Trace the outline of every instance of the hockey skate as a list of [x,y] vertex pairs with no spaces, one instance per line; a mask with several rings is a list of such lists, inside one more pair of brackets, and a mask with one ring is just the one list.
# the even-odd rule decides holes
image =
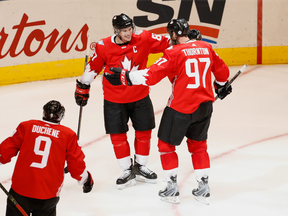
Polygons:
[[133,167],[131,164],[130,168],[129,168],[123,172],[121,176],[117,179],[116,183],[119,190],[121,190],[125,188],[126,187],[130,186],[134,186],[136,183],[135,178],[135,174],[133,172]]
[[202,177],[200,182],[198,182],[198,188],[192,190],[192,194],[193,194],[196,200],[204,204],[209,205],[210,189],[208,183],[208,177]]
[[167,202],[171,203],[176,204],[180,203],[179,194],[179,190],[176,179],[177,179],[177,176],[171,176],[169,180],[167,181],[167,185],[165,189],[164,190],[160,190],[158,194],[159,195],[161,200]]
[[136,180],[148,183],[157,183],[157,174],[149,169],[144,165],[141,165],[136,162],[136,160],[135,159],[133,169],[134,173],[136,176]]

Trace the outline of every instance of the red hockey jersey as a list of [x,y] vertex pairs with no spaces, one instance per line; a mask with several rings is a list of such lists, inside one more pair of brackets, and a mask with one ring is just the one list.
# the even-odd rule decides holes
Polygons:
[[[94,79],[103,69],[103,73],[108,72],[110,67],[120,67],[132,71],[143,69],[147,67],[148,55],[151,53],[157,53],[164,52],[164,50],[170,46],[170,38],[154,34],[144,30],[133,33],[131,41],[125,45],[117,45],[114,40],[116,36],[111,36],[101,40],[97,43],[94,51],[84,73],[81,78],[81,82],[87,84],[91,84]],[[137,101],[145,97],[149,94],[149,87],[145,86],[137,86],[127,87],[122,85],[120,86],[113,86],[105,79],[102,79],[104,99],[116,103],[127,103]]]
[[21,195],[28,197],[40,199],[46,199],[58,196],[62,187],[64,176],[65,159],[67,162],[67,167],[72,177],[81,182],[86,173],[86,166],[84,160],[84,154],[78,144],[78,138],[74,131],[64,126],[45,121],[37,120],[29,120],[19,124],[13,135],[2,142],[0,146],[0,162],[3,164],[10,162],[11,158],[18,155],[12,178],[12,189]]
[[229,69],[222,59],[216,54],[211,45],[203,41],[189,41],[188,43],[176,45],[167,49],[164,53],[163,57],[159,59],[152,65],[150,67],[147,73],[148,76],[145,76],[147,85],[154,85],[166,76],[169,78],[172,84],[172,92],[167,105],[179,112],[187,114],[194,112],[202,102],[214,101],[214,95],[212,87],[212,73],[214,74],[215,78],[218,82],[226,82],[229,77]]

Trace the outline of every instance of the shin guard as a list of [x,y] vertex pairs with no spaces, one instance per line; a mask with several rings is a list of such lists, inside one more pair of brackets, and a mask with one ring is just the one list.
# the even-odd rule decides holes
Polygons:
[[203,169],[210,168],[210,160],[209,156],[207,152],[207,141],[194,141],[196,140],[187,139],[187,143],[188,149],[191,154],[192,159],[192,163],[195,170],[198,169]]
[[135,152],[137,155],[148,156],[150,151],[150,143],[152,130],[144,131],[137,131],[136,129],[135,134],[135,139],[134,144]]
[[129,156],[130,158],[130,148],[129,144],[127,140],[127,136],[126,133],[121,133],[123,134],[110,134],[110,138],[113,145],[114,150],[116,158],[119,159],[124,158]]
[[160,153],[160,157],[163,170],[170,170],[178,168],[178,156],[176,152],[174,151],[176,150],[175,146],[168,144],[170,143],[163,142],[163,141],[159,139],[158,142],[158,149]]

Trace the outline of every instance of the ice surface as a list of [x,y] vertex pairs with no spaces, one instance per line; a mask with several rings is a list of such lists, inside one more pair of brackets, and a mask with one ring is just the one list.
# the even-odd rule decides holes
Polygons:
[[[134,186],[123,190],[118,190],[115,183],[122,172],[118,166],[109,137],[105,134],[103,118],[103,100],[101,80],[101,75],[92,83],[90,98],[87,106],[83,108],[80,141],[86,156],[87,167],[94,177],[95,184],[92,193],[82,194],[82,188],[70,175],[66,175],[57,210],[57,215],[62,216],[179,216],[244,216],[260,215],[265,216],[288,216],[288,113],[288,65],[272,65],[258,66],[254,65],[247,68],[245,72],[238,77],[232,85],[233,93],[223,100],[217,100],[214,105],[214,110],[208,138],[208,149],[211,159],[211,174],[209,178],[209,183],[211,191],[210,206],[204,205],[196,201],[191,194],[192,189],[197,187],[195,175],[185,141],[176,149],[179,156],[179,168],[178,179],[181,204],[171,204],[162,202],[158,196],[158,191],[164,188],[166,183],[162,181],[164,176],[157,147],[157,131],[162,113],[171,92],[171,85],[167,79],[162,80],[159,84],[151,87],[151,98],[154,105],[156,120],[156,127],[153,131],[150,159],[147,166],[158,174],[159,179],[157,184],[150,184],[139,182]],[[11,135],[13,131],[21,121],[42,118],[42,106],[51,99],[59,100],[67,109],[62,123],[77,132],[79,109],[74,100],[75,77],[56,80],[34,82],[0,87],[1,110],[0,115],[0,141]],[[0,165],[0,182],[9,190],[13,169],[16,158],[10,164]],[[0,215],[5,215],[6,203],[6,195],[0,191]],[[133,144],[134,136],[134,131],[130,124],[129,137],[129,142]],[[239,70],[241,66],[230,67],[231,77]],[[131,145],[131,155],[135,151]]]

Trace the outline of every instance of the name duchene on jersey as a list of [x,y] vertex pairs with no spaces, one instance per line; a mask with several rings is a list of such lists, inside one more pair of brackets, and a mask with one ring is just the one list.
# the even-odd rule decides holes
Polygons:
[[55,138],[59,138],[59,135],[60,131],[58,130],[53,129],[49,127],[39,126],[37,125],[33,125],[32,130],[32,132],[36,133],[49,135],[55,137]]

